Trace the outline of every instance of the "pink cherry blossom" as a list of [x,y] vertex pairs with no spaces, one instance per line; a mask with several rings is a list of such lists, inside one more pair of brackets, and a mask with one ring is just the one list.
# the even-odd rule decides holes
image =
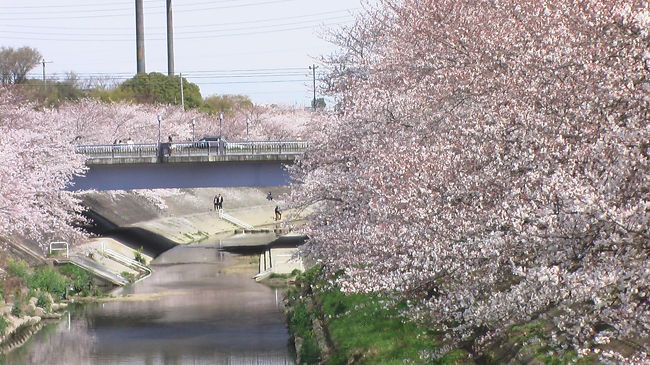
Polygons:
[[[384,291],[425,301],[413,313],[446,329],[452,344],[471,339],[479,352],[504,334],[510,326],[541,318],[554,323],[557,339],[564,338],[583,354],[598,351],[604,361],[648,362],[650,332],[650,229],[650,71],[649,4],[643,1],[573,0],[383,0],[375,7],[367,6],[366,15],[334,37],[342,51],[324,60],[328,68],[327,91],[338,100],[338,114],[326,116],[310,127],[313,148],[292,171],[296,180],[291,197],[295,205],[314,208],[305,231],[312,237],[306,251],[335,271],[343,269],[342,288],[352,291]],[[614,339],[634,342],[628,355],[607,347],[609,358],[593,345]]]

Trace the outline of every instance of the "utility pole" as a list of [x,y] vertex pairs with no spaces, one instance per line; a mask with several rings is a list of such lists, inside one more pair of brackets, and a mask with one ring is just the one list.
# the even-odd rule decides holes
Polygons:
[[182,73],[180,73],[180,88],[181,100],[182,110],[185,111],[184,94],[184,90]]
[[168,66],[168,76],[173,76],[175,72],[174,71],[174,57],[173,34],[173,27],[172,4],[172,0],[166,0],[167,14],[167,44]]
[[137,69],[137,73],[146,73],[145,66],[145,60],[144,37],[144,23],[143,4],[143,0],[135,0],[136,26],[136,53]]
[[309,66],[309,69],[313,71],[313,97],[312,106],[315,111],[316,109],[316,69],[319,67],[314,64],[311,66]]
[[51,61],[47,61],[44,59],[43,58],[41,62],[42,64],[42,75],[43,83],[46,84],[46,75],[45,68],[47,63],[54,63]]

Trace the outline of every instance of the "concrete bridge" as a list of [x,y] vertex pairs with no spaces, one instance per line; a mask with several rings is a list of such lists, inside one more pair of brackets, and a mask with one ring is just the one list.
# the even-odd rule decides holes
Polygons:
[[290,181],[285,167],[307,150],[309,142],[299,141],[229,142],[222,140],[175,143],[120,144],[108,145],[84,145],[76,146],[76,152],[86,156],[86,164],[89,168],[85,176],[76,177],[68,190],[116,190],[207,187],[260,187],[288,185]]

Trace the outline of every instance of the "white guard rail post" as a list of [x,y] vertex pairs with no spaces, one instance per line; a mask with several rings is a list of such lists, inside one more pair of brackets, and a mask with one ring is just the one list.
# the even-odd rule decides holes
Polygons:
[[54,242],[50,242],[49,245],[49,253],[51,254],[55,251],[65,251],[65,254],[66,258],[69,258],[69,244],[66,242],[60,241],[56,241]]

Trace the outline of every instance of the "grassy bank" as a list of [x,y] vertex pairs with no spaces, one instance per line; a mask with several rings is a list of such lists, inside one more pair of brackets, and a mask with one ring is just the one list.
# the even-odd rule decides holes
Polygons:
[[[82,269],[72,265],[65,265],[58,267],[41,266],[37,267],[29,267],[25,262],[9,259],[3,262],[4,271],[1,282],[0,291],[0,307],[3,311],[0,315],[0,352],[6,352],[22,344],[26,339],[25,333],[31,333],[30,330],[35,329],[42,319],[59,318],[61,314],[57,313],[66,307],[66,302],[69,297],[74,296],[88,297],[105,295],[99,287],[95,284],[91,275]],[[17,338],[17,333],[22,335]]]
[[300,364],[416,364],[452,364],[465,363],[468,354],[460,350],[454,351],[439,359],[432,360],[429,355],[438,351],[437,341],[438,333],[406,317],[406,302],[375,294],[345,294],[324,279],[317,267],[297,276],[295,288],[289,291],[287,313],[289,329],[296,340],[298,360]]
[[[345,294],[323,276],[320,268],[316,267],[296,277],[295,284],[287,293],[287,317],[289,330],[295,340],[298,364],[383,364],[541,364],[557,365],[572,364],[596,364],[595,358],[580,358],[569,348],[555,348],[549,344],[550,324],[540,320],[511,327],[505,336],[479,355],[458,348],[440,356],[440,343],[444,335],[427,324],[413,320],[409,315],[407,302],[378,294]],[[469,341],[466,348],[471,348]]]

